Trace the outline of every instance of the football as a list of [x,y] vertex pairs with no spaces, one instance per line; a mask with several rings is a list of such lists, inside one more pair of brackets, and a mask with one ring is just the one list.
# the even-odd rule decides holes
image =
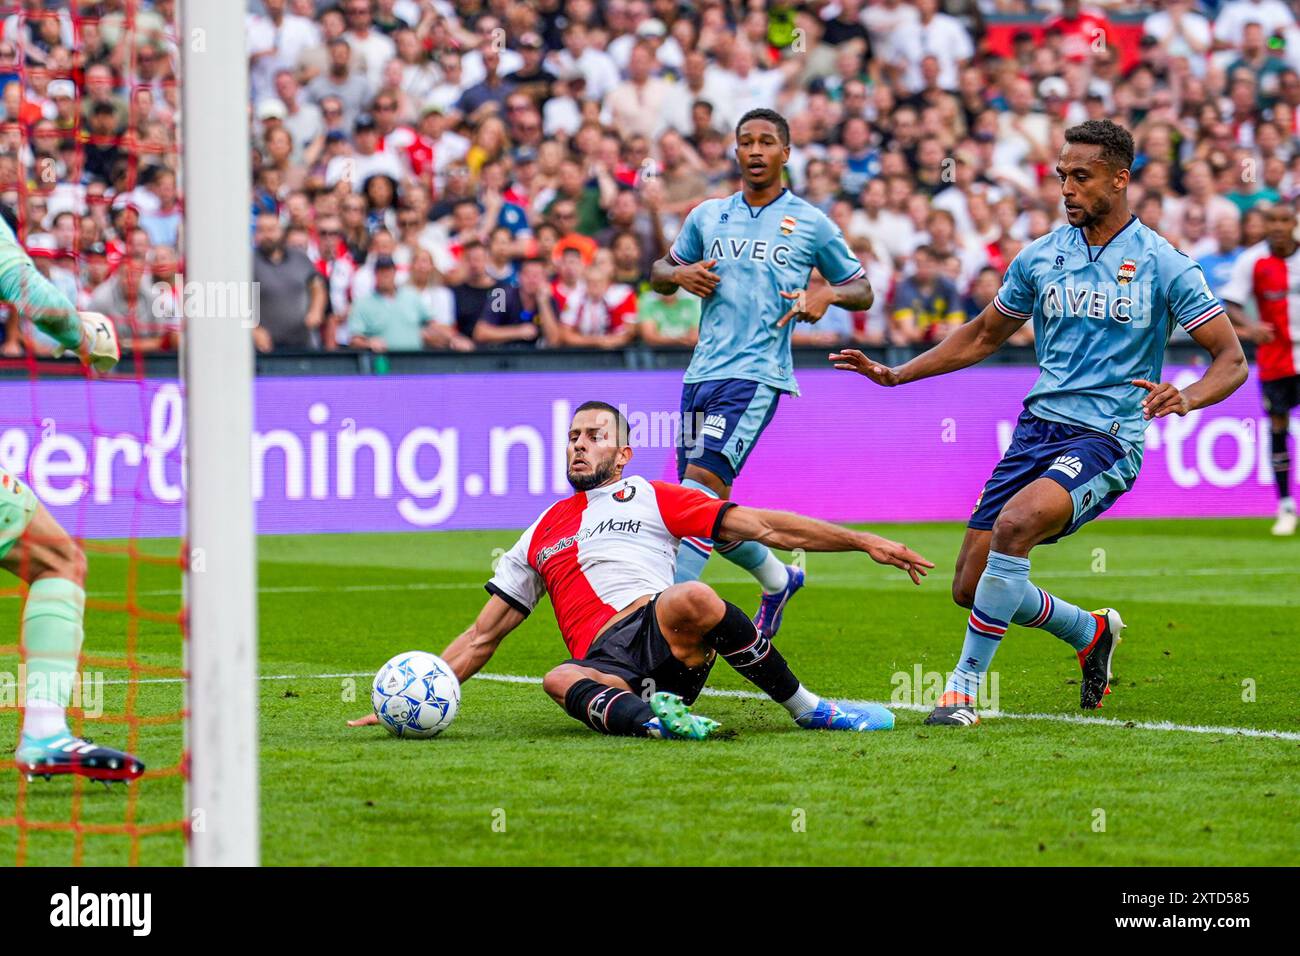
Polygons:
[[372,702],[376,715],[389,732],[398,737],[431,738],[445,730],[453,721],[458,711],[460,696],[460,683],[448,664],[436,655],[421,651],[410,651],[393,656],[377,673],[372,686]]

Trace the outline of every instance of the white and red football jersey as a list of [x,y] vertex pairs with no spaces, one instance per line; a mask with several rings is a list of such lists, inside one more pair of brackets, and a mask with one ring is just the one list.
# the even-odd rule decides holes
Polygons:
[[637,319],[637,300],[635,291],[625,284],[611,284],[602,297],[592,297],[584,287],[567,298],[560,314],[560,322],[584,335],[597,335],[612,334],[621,330],[625,324],[635,323]]
[[531,612],[544,594],[549,592],[562,638],[574,658],[582,658],[608,619],[640,598],[656,594],[674,583],[676,552],[681,537],[716,538],[724,513],[733,504],[675,484],[633,476],[563,499],[546,510],[499,561],[486,589],[525,614]]
[[1271,381],[1300,374],[1300,248],[1286,259],[1271,254],[1260,258],[1254,265],[1253,282],[1260,322],[1272,329],[1273,339],[1257,346],[1256,357],[1261,381]]

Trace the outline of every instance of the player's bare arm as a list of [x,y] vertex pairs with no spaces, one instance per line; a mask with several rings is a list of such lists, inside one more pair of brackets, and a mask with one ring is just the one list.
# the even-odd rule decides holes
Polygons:
[[1134,380],[1131,384],[1148,391],[1142,402],[1144,419],[1160,418],[1173,414],[1183,416],[1193,409],[1205,407],[1223,401],[1247,380],[1248,365],[1232,322],[1225,316],[1219,316],[1188,334],[1211,355],[1212,361],[1204,376],[1181,391],[1170,383],[1155,383],[1142,379]]
[[676,263],[666,256],[653,262],[651,277],[651,287],[661,295],[672,295],[679,287],[702,298],[710,296],[720,281],[720,276],[711,270],[717,263],[717,259],[709,259],[683,266]]
[[932,562],[902,544],[868,532],[858,532],[830,523],[788,512],[737,506],[729,509],[723,517],[719,540],[753,540],[781,550],[802,549],[806,551],[825,552],[862,551],[878,563],[901,568],[917,583],[935,566]]
[[[451,642],[440,656],[453,670],[458,680],[462,683],[478,672],[490,659],[503,639],[525,620],[525,615],[495,594],[488,599],[473,623]],[[346,722],[352,727],[373,725],[379,722],[377,715],[373,711],[366,716]]]
[[874,292],[868,280],[865,276],[839,286],[824,284],[813,288],[781,293],[782,297],[792,301],[791,307],[777,322],[777,327],[782,328],[792,320],[802,322],[817,322],[832,304],[850,310],[868,310],[874,302]]
[[828,356],[836,369],[856,372],[883,386],[890,387],[951,372],[977,364],[997,351],[1023,324],[1021,320],[1011,318],[990,304],[974,320],[961,326],[932,348],[899,367],[892,368],[874,361],[857,349],[844,349]]

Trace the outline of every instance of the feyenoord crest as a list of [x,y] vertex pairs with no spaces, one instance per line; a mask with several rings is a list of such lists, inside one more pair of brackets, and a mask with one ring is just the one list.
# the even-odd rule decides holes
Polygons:
[[626,503],[634,498],[636,491],[635,486],[627,485],[612,494],[613,499],[621,503]]
[[1122,284],[1130,282],[1136,276],[1136,260],[1127,257],[1123,261],[1118,271],[1117,276],[1118,282]]
[[782,234],[788,236],[792,234],[796,227],[797,223],[794,217],[787,215],[782,218],[779,226]]

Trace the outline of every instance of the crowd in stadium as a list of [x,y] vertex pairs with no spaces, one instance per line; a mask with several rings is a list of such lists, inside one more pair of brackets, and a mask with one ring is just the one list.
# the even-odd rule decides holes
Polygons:
[[[1212,287],[1221,286],[1242,249],[1263,238],[1262,209],[1300,194],[1300,38],[1294,2],[1158,0],[1154,7],[1047,0],[770,2],[595,0],[251,0],[247,23],[253,175],[253,277],[260,287],[259,351],[588,348],[693,344],[700,301],[686,292],[665,298],[649,288],[649,272],[696,203],[740,188],[732,147],[735,120],[752,107],[772,107],[790,119],[790,188],[826,212],[845,234],[877,293],[868,312],[836,310],[795,332],[796,345],[909,344],[932,342],[985,307],[1019,248],[1063,221],[1055,159],[1069,124],[1104,116],[1126,124],[1138,144],[1130,196],[1139,218],[1203,264]],[[0,197],[38,266],[80,306],[116,316],[125,345],[138,350],[175,349],[180,328],[184,182],[179,177],[178,17],[174,0],[21,0],[0,28],[0,78],[5,116],[0,134]],[[7,316],[3,352],[10,357],[50,345]]]

